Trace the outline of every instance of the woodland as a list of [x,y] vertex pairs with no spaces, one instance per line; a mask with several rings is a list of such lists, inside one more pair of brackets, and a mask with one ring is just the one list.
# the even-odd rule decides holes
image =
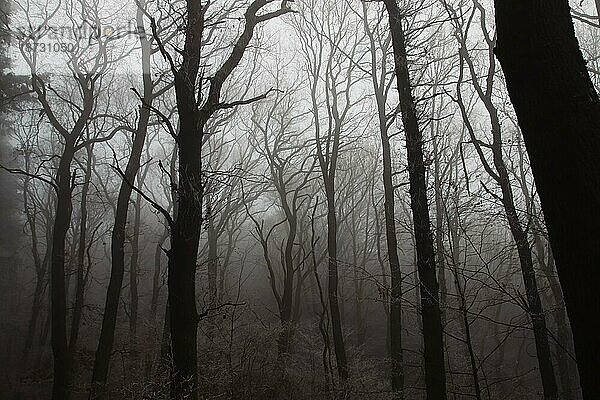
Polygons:
[[0,0],[0,399],[15,400],[185,400],[233,399],[238,400],[461,400],[600,400],[600,349],[596,324],[600,316],[600,295],[595,277],[600,260],[600,0],[122,0]]

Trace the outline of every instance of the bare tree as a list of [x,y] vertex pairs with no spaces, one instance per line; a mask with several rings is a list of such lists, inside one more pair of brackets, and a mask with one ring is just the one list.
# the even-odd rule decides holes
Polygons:
[[[203,223],[202,204],[204,190],[202,181],[203,167],[201,155],[206,123],[218,111],[250,103],[265,98],[267,93],[248,99],[242,99],[227,103],[222,100],[223,86],[241,60],[252,38],[256,27],[262,23],[290,12],[288,6],[271,11],[263,10],[275,0],[254,0],[244,14],[244,27],[230,54],[211,78],[208,93],[202,90],[204,82],[199,78],[204,29],[210,22],[207,17],[211,2],[204,4],[194,1],[187,1],[185,11],[184,43],[181,63],[177,66],[170,53],[161,45],[161,53],[168,61],[174,75],[179,121],[179,132],[176,138],[179,153],[177,213],[171,223],[171,247],[168,253],[168,293],[171,337],[174,365],[171,387],[171,398],[178,399],[186,397],[197,398],[197,351],[196,347],[198,315],[196,304],[195,284],[196,266],[201,228]],[[157,24],[153,21],[153,32]],[[165,211],[167,219],[172,219]]]
[[423,152],[423,136],[419,124],[409,73],[404,29],[402,25],[403,14],[396,0],[384,0],[388,15],[394,53],[394,61],[401,113],[406,138],[411,204],[415,237],[417,265],[419,278],[423,327],[426,389],[428,399],[446,399],[446,394],[443,341],[439,297],[439,288],[436,275],[436,263],[427,196],[426,173]]

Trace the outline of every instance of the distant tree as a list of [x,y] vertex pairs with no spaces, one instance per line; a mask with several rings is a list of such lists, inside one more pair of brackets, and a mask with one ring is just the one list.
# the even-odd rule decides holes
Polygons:
[[[102,79],[119,57],[107,57],[110,41],[105,37],[96,38],[93,47],[88,43],[89,38],[81,38],[73,47],[73,51],[65,54],[64,62],[70,77],[55,85],[52,81],[53,75],[41,65],[42,50],[37,41],[44,37],[33,31],[38,24],[34,21],[36,16],[44,18],[45,23],[50,23],[59,10],[69,15],[67,22],[75,29],[82,20],[99,20],[99,10],[91,4],[83,3],[77,11],[66,5],[49,14],[44,11],[44,5],[27,5],[27,11],[22,4],[20,11],[26,16],[28,25],[32,30],[29,34],[18,37],[20,54],[29,70],[29,83],[41,108],[41,113],[58,136],[60,145],[57,150],[58,164],[52,179],[35,176],[55,189],[56,197],[52,234],[50,270],[51,324],[51,337],[54,366],[53,399],[69,399],[72,380],[73,349],[68,339],[67,314],[67,287],[66,260],[71,251],[66,247],[67,235],[72,223],[73,203],[73,191],[77,183],[72,166],[79,151],[90,148],[93,144],[108,141],[119,132],[131,129],[125,124],[119,124],[107,131],[93,130],[92,120],[109,118],[106,113],[110,101],[100,89],[106,83]],[[77,338],[77,327],[73,326],[73,340]],[[121,118],[114,116],[117,121],[122,122]],[[102,112],[97,108],[102,103]]]
[[[308,255],[303,254],[303,249],[299,244],[302,232],[301,221],[302,213],[307,211],[311,177],[317,161],[312,157],[307,157],[305,151],[309,144],[307,140],[302,138],[302,131],[296,129],[295,125],[301,116],[292,114],[297,102],[293,89],[285,94],[278,94],[266,111],[255,109],[252,118],[256,136],[253,141],[258,152],[266,161],[268,189],[275,192],[276,198],[275,203],[282,212],[282,222],[277,222],[265,233],[264,221],[260,222],[251,215],[257,236],[263,249],[263,256],[269,272],[270,285],[278,306],[280,321],[282,326],[278,342],[279,355],[289,352],[293,331],[293,325],[297,322],[300,298],[296,294],[301,292],[303,283],[312,271],[308,268],[303,268],[305,259]],[[283,223],[287,228],[280,251],[281,255],[273,260],[272,254],[273,241],[280,238],[270,238],[275,229]]]
[[352,11],[347,2],[337,5],[327,5],[325,11],[319,10],[320,2],[312,0],[304,3],[300,12],[302,19],[296,28],[302,48],[308,88],[316,154],[327,206],[327,240],[328,262],[327,295],[329,304],[334,352],[336,357],[338,374],[342,382],[348,381],[348,366],[345,341],[342,326],[342,317],[339,288],[340,274],[339,268],[341,252],[338,248],[338,233],[340,222],[340,186],[338,177],[345,139],[356,127],[354,110],[358,108],[362,99],[353,97],[353,91],[360,81],[357,76],[361,73],[354,59],[365,36],[355,34],[359,21],[351,20]]

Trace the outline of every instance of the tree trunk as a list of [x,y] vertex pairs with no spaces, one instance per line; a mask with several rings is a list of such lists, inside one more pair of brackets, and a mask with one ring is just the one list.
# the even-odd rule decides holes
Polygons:
[[478,372],[478,367],[473,344],[469,319],[468,318],[468,307],[465,292],[466,289],[461,286],[458,268],[459,266],[457,258],[454,258],[453,272],[459,303],[459,310],[461,314],[462,321],[465,337],[465,343],[467,347],[468,354],[473,382],[474,395],[477,400],[482,400],[481,390]]
[[395,222],[395,214],[393,176],[391,154],[391,148],[387,129],[381,129],[381,120],[380,122],[380,129],[382,145],[383,163],[384,205],[384,209],[386,240],[386,246],[391,275],[391,288],[389,302],[389,324],[390,354],[392,362],[391,377],[392,389],[397,392],[402,392],[404,385],[404,376],[402,342],[402,277],[398,253],[398,247]]
[[212,213],[212,204],[208,204],[207,209],[207,231],[208,253],[208,258],[207,262],[208,268],[208,275],[207,273],[208,280],[209,302],[210,306],[214,307],[218,298],[217,291],[218,259],[218,239],[214,221],[215,217]]
[[[29,201],[29,182],[32,178],[26,177],[24,181],[23,192],[23,200],[24,210],[31,233],[32,253],[36,274],[36,283],[33,298],[32,306],[26,334],[24,350],[24,358],[26,359],[30,351],[33,344],[33,340],[41,308],[43,292],[46,286],[46,282],[47,264],[50,244],[47,241],[45,255],[43,261],[40,258],[38,247],[38,242],[36,218],[36,211],[35,202],[30,208]],[[29,172],[29,163],[30,157],[29,152],[25,152],[25,170]]]
[[51,339],[54,363],[54,378],[52,396],[52,400],[65,400],[69,398],[69,386],[71,374],[71,366],[69,362],[67,339],[65,269],[65,242],[71,219],[72,211],[71,163],[74,157],[74,144],[71,139],[67,139],[59,164],[56,177],[57,195],[56,215],[54,220],[52,238],[51,273]]
[[[133,204],[134,208],[133,229],[131,240],[131,253],[129,273],[129,289],[130,301],[129,324],[129,345],[131,368],[129,372],[132,378],[136,376],[139,360],[139,352],[137,340],[138,308],[139,310],[139,271],[140,267],[139,260],[140,256],[139,241],[141,218],[141,196],[139,192]],[[141,188],[144,179],[141,176],[146,174],[142,173],[138,175],[138,183]]]
[[418,124],[415,105],[411,90],[407,60],[405,39],[402,23],[402,14],[395,0],[384,0],[389,16],[389,21],[394,53],[394,59],[398,90],[403,123],[405,131],[410,185],[409,189],[415,236],[417,263],[421,300],[421,308],[423,328],[426,391],[428,400],[446,400],[445,372],[443,340],[439,299],[439,289],[437,280],[434,247],[431,231],[428,203],[423,148],[423,137]]
[[327,244],[329,260],[328,261],[328,297],[330,309],[332,325],[332,332],[334,347],[334,351],[337,361],[338,373],[342,381],[346,381],[348,377],[348,372],[346,354],[342,326],[338,297],[338,282],[337,243],[337,220],[335,206],[335,194],[331,182],[326,182],[327,218]]
[[551,299],[546,302],[548,307],[552,307],[552,312],[557,328],[559,341],[555,347],[556,356],[561,387],[559,398],[573,398],[574,392],[570,372],[569,362],[567,353],[571,343],[568,332],[566,313],[564,302],[560,285],[554,273],[554,261],[550,250],[547,260],[545,247],[541,235],[543,228],[538,220],[535,199],[530,193],[526,180],[523,150],[519,139],[518,144],[520,185],[524,196],[527,210],[531,217],[530,223],[532,227],[531,231],[533,236],[534,246],[540,268],[547,280],[551,290],[554,300],[554,304]]
[[501,172],[503,167],[499,169],[502,184],[503,202],[510,228],[512,234],[516,244],[527,298],[528,309],[532,322],[534,335],[536,346],[536,350],[545,399],[558,399],[558,390],[551,358],[544,312],[540,299],[533,263],[532,255],[527,236],[522,227],[518,218],[515,208],[507,172]]
[[180,119],[180,132],[178,137],[179,155],[178,163],[179,167],[178,209],[171,231],[171,247],[168,253],[168,295],[171,338],[175,371],[171,385],[171,399],[197,399],[197,330],[198,316],[196,304],[196,263],[202,224],[202,198],[203,194],[201,157],[202,137],[201,125],[194,99],[194,87],[189,87],[186,77],[180,75],[175,77]]
[[130,293],[130,312],[129,329],[130,339],[134,344],[137,331],[137,324],[139,300],[138,288],[139,260],[139,241],[141,217],[141,196],[138,194],[134,204],[133,235],[131,239],[131,253],[129,277]]
[[[181,63],[178,69],[174,68],[174,81],[180,130],[177,139],[179,157],[177,207],[175,219],[171,223],[171,248],[168,253],[168,294],[170,325],[174,367],[171,385],[171,398],[196,400],[198,396],[197,355],[197,331],[198,317],[195,294],[196,261],[203,220],[203,205],[204,185],[202,181],[202,148],[205,126],[215,112],[223,108],[232,108],[221,103],[221,92],[225,82],[239,64],[252,38],[257,24],[289,12],[287,8],[261,15],[256,14],[271,1],[254,0],[244,13],[245,25],[229,56],[210,79],[210,88],[203,104],[199,109],[197,92],[206,9],[210,2],[203,5],[197,1],[188,0],[186,4],[185,37]],[[241,105],[264,98],[266,94],[247,101],[240,101]]]
[[75,302],[73,306],[73,311],[71,324],[70,339],[68,345],[70,362],[73,362],[77,344],[83,312],[85,288],[85,267],[84,267],[87,236],[87,198],[91,179],[93,151],[93,145],[87,145],[86,167],[84,181],[82,188],[80,208],[80,228],[78,241],[76,282],[75,295]]
[[[386,348],[389,352],[391,360],[391,378],[392,390],[398,393],[399,400],[403,398],[404,380],[404,373],[402,343],[402,278],[398,253],[398,247],[395,220],[395,203],[391,149],[389,134],[388,119],[386,112],[386,103],[387,95],[385,82],[387,69],[385,59],[382,63],[379,77],[378,78],[376,40],[368,25],[367,10],[366,5],[363,1],[364,27],[370,41],[371,63],[371,75],[377,107],[378,121],[382,147],[382,164],[383,170],[382,177],[384,189],[384,217],[386,240],[386,247],[390,269],[391,281],[391,287],[388,292],[386,273],[381,255],[380,230],[380,225],[376,207],[374,203],[377,249],[377,257],[382,269],[382,276],[384,281],[383,298],[387,321],[386,340]],[[389,47],[389,43],[381,49],[386,52]]]
[[555,275],[554,259],[551,251],[548,251],[548,261],[543,263],[543,270],[547,278],[553,294],[554,301],[556,304],[553,311],[553,317],[557,327],[557,336],[558,342],[555,347],[556,356],[558,361],[559,375],[562,387],[562,397],[567,399],[571,398],[576,399],[580,398],[579,390],[572,380],[572,373],[576,373],[577,369],[577,364],[570,358],[569,353],[572,352],[572,339],[563,298],[561,287]]
[[513,0],[495,1],[498,38],[496,53],[503,67],[509,93],[524,137],[543,210],[572,329],[584,400],[600,398],[600,385],[597,378],[600,349],[596,331],[590,323],[590,317],[600,314],[600,297],[594,277],[600,257],[600,240],[598,210],[600,206],[600,176],[597,167],[600,163],[600,101],[591,81],[575,35],[568,4],[565,0],[549,0],[542,2],[528,2]]
[[160,293],[161,284],[160,281],[161,273],[162,255],[163,251],[162,246],[167,238],[169,233],[167,228],[165,228],[164,232],[157,243],[155,248],[154,259],[154,267],[152,283],[152,292],[150,310],[150,312],[153,322],[156,318]]
[[31,316],[29,320],[27,330],[24,349],[24,356],[26,359],[33,345],[33,339],[38,323],[37,323],[40,314],[42,301],[42,296],[46,285],[44,281],[45,273],[44,276],[36,275],[36,284],[33,299],[31,310]]

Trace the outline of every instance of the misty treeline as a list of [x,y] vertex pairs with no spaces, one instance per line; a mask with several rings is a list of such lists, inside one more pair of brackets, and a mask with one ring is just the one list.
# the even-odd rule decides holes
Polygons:
[[336,1],[317,0],[185,1],[2,0],[1,4],[2,186],[1,279],[2,399],[547,399],[599,399],[597,333],[591,327],[599,317],[599,295],[592,275],[600,260],[599,220],[600,104],[594,85],[600,84],[600,27],[596,2],[543,1],[502,0]]

